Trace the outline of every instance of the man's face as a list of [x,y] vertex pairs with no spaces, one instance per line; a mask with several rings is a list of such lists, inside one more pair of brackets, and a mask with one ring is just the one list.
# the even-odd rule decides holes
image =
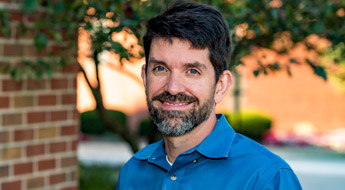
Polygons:
[[189,41],[173,38],[172,43],[166,39],[156,38],[152,42],[147,67],[147,74],[143,71],[142,75],[145,85],[145,89],[147,98],[147,102],[152,119],[162,133],[169,136],[178,136],[186,134],[208,118],[215,106],[214,96],[215,88],[215,74],[214,69],[209,59],[209,51],[206,49],[192,49]]

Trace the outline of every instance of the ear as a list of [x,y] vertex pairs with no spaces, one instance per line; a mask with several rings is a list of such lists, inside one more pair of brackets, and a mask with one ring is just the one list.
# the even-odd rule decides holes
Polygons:
[[223,99],[227,92],[227,91],[230,87],[232,83],[232,75],[230,71],[229,70],[225,70],[219,78],[219,79],[216,85],[215,93],[214,98],[216,104],[220,103]]
[[146,64],[143,64],[142,66],[141,75],[144,85],[145,87],[146,85],[146,70],[145,72],[146,68]]

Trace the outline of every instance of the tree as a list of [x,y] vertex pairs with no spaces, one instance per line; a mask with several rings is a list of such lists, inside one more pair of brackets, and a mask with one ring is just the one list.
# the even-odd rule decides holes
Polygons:
[[[327,76],[323,67],[307,57],[303,59],[298,59],[290,54],[293,49],[302,43],[309,49],[317,52],[317,54],[323,54],[323,51],[319,51],[317,47],[312,45],[305,40],[308,36],[315,34],[330,41],[333,47],[345,40],[345,22],[344,11],[345,1],[329,0],[306,1],[296,0],[288,0],[284,1],[278,0],[265,0],[257,1],[253,0],[237,1],[232,0],[227,4],[220,3],[218,6],[225,15],[233,34],[233,43],[234,47],[231,61],[235,66],[243,64],[242,59],[253,51],[253,48],[260,49],[265,48],[269,49],[280,57],[288,57],[288,61],[284,60],[273,60],[273,62],[265,62],[265,56],[261,57],[257,57],[257,69],[253,70],[253,74],[257,76],[262,73],[266,74],[269,72],[285,69],[290,76],[290,64],[308,64],[314,70],[315,74],[327,81]],[[235,81],[235,110],[239,110],[239,99],[240,95],[239,88],[239,74],[234,67]]]
[[340,91],[345,92],[345,43],[343,42],[335,46],[326,50],[324,54],[321,56],[321,60],[320,61],[322,66],[326,68],[329,77]]
[[[306,40],[310,35],[316,35],[320,38],[330,42],[330,47],[335,48],[345,41],[345,1],[339,0],[259,0],[196,0],[194,1],[212,5],[223,13],[230,28],[233,46],[230,69],[235,73],[235,94],[236,105],[235,110],[239,110],[240,85],[239,81],[240,75],[235,66],[243,64],[243,58],[252,53],[254,49],[264,49],[269,50],[279,56],[283,56],[287,59],[270,61],[265,60],[263,56],[256,59],[257,66],[253,71],[253,75],[265,74],[279,70],[285,70],[290,74],[290,64],[307,64],[314,70],[315,74],[326,80],[327,76],[324,68],[325,64],[321,65],[315,60],[301,57],[297,58],[291,54],[291,49],[302,44],[311,51],[315,51],[319,55],[323,55],[325,52]],[[125,59],[129,60],[144,56],[143,51],[135,52],[134,47],[126,47],[112,38],[113,34],[123,31],[135,36],[138,40],[138,45],[142,45],[141,38],[145,31],[145,22],[166,7],[172,1],[150,0],[152,1],[123,0],[114,1],[108,0],[78,0],[74,1],[52,0],[24,0],[23,9],[26,14],[43,10],[44,17],[40,17],[33,25],[27,25],[23,22],[23,27],[36,30],[35,46],[41,51],[47,46],[49,39],[63,43],[67,48],[66,42],[75,39],[75,33],[80,28],[87,31],[90,36],[91,50],[88,56],[95,62],[97,85],[93,87],[88,80],[88,76],[82,67],[81,68],[96,101],[98,111],[106,127],[123,138],[129,143],[134,153],[139,149],[135,136],[124,126],[120,126],[107,115],[102,99],[101,84],[99,78],[99,67],[100,63],[99,55],[104,52],[112,52],[118,54],[120,63]],[[19,79],[24,73],[39,77],[46,73],[51,73],[52,62],[39,58],[36,63],[23,61],[24,66],[6,67],[6,72],[10,72],[14,77]],[[4,11],[0,11],[1,32],[6,35],[6,26],[10,23],[5,21],[9,16]],[[54,60],[60,59],[62,63],[66,62],[65,57],[55,55]],[[338,58],[333,58],[336,65],[343,64]]]

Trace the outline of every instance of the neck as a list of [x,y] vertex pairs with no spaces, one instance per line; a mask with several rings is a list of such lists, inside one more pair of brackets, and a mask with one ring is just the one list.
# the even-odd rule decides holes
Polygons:
[[172,163],[174,162],[178,155],[198,145],[211,133],[215,126],[217,122],[217,119],[214,111],[213,110],[208,119],[203,122],[198,126],[188,133],[181,136],[169,136],[163,135],[164,140],[165,144],[165,148],[168,158],[168,160]]

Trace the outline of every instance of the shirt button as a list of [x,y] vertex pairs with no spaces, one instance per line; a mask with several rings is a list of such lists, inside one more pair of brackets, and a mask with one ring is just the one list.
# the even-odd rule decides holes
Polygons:
[[193,160],[193,163],[197,163],[197,160]]
[[175,174],[172,174],[170,177],[171,180],[174,181],[178,178],[177,177]]

